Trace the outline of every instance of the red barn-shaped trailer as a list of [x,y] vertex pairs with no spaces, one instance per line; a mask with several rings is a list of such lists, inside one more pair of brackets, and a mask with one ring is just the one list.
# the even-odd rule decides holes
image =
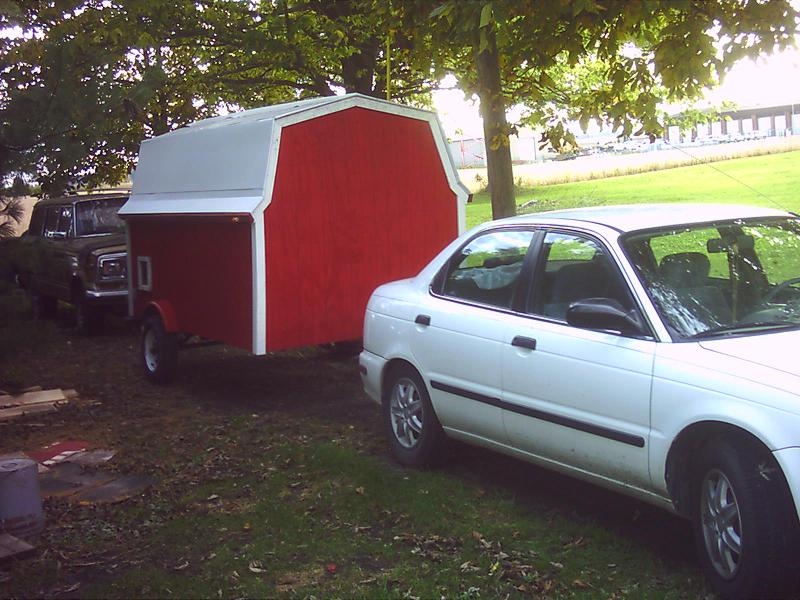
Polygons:
[[142,354],[147,375],[156,380],[166,380],[174,369],[176,348],[184,333],[244,348],[257,353],[360,338],[365,306],[372,289],[386,281],[411,276],[464,228],[464,207],[468,193],[460,182],[436,114],[353,94],[300,101],[212,118],[143,142],[130,199],[120,211],[128,226],[130,313],[143,321]]

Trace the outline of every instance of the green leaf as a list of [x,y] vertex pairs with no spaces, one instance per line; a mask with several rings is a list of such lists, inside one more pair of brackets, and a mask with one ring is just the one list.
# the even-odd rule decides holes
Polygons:
[[492,3],[490,2],[482,6],[481,10],[480,21],[480,28],[484,28],[488,26],[493,22],[493,18]]

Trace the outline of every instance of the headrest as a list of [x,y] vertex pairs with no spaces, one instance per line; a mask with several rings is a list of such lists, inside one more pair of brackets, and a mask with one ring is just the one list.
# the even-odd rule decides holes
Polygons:
[[710,271],[710,261],[705,254],[698,252],[684,252],[667,255],[662,258],[659,268],[659,273],[664,280],[677,287],[694,287],[708,284],[708,278]]

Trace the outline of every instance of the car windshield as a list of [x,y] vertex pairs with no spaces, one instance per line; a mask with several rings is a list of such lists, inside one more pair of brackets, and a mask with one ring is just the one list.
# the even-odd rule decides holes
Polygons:
[[672,229],[630,234],[623,239],[623,247],[655,306],[674,339],[688,340],[754,333],[800,327],[800,219],[782,218],[740,220],[714,224],[688,225]]
[[124,232],[124,223],[117,213],[127,198],[122,198],[108,198],[87,200],[76,203],[75,217],[76,221],[76,235],[80,237],[87,236],[101,235]]

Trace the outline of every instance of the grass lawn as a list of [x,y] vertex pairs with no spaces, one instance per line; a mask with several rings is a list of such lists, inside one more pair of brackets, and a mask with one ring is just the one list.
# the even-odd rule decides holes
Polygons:
[[35,449],[60,440],[86,440],[90,446],[117,452],[107,468],[121,474],[149,475],[154,483],[146,492],[115,504],[80,503],[63,496],[45,500],[45,530],[32,557],[0,564],[0,596],[12,598],[483,598],[704,598],[708,593],[695,556],[688,522],[634,500],[486,451],[453,443],[440,469],[424,471],[402,468],[389,456],[378,409],[361,390],[356,360],[314,349],[257,357],[219,345],[183,353],[177,379],[170,387],[147,384],[136,368],[137,330],[113,320],[100,335],[90,338],[74,335],[64,305],[57,321],[32,322],[22,293],[0,287],[0,389],[30,386],[78,390],[81,399],[53,413],[0,423],[0,454]]
[[[518,189],[516,198],[518,206],[534,201],[525,211],[540,211],[574,207],[619,204],[666,202],[711,202],[749,204],[774,207],[795,211],[800,210],[800,151],[721,161],[693,166],[674,168],[640,174],[563,184],[541,186],[533,189]],[[467,226],[470,227],[492,218],[489,196],[485,191],[475,195],[473,201],[467,208]]]

